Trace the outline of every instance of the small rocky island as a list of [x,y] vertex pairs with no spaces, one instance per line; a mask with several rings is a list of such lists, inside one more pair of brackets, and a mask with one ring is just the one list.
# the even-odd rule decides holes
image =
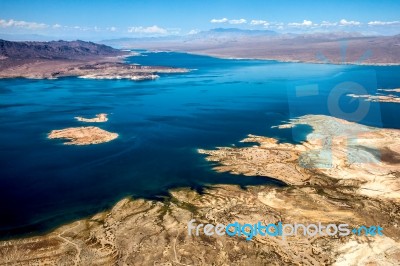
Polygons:
[[119,134],[115,133],[109,132],[100,128],[92,126],[87,127],[74,127],[58,130],[53,130],[49,133],[48,138],[51,139],[66,139],[69,140],[63,144],[67,145],[83,145],[98,144],[108,142],[113,140],[117,138]]
[[109,121],[108,120],[107,114],[103,113],[99,113],[101,114],[97,114],[94,118],[86,118],[78,116],[79,117],[75,117],[75,119],[81,122],[95,122],[97,123]]
[[[98,144],[112,141],[118,137],[118,134],[116,133],[109,132],[98,127],[90,126],[85,127],[73,127],[57,130],[52,130],[48,135],[48,139],[65,139],[68,141],[63,143],[66,145],[85,145]],[[81,122],[92,123],[99,123],[108,121],[107,114],[103,113],[95,115],[95,118],[84,118],[79,116],[74,118]]]
[[[382,93],[376,95],[362,94],[364,95],[353,94],[347,94],[348,97],[364,99],[365,101],[374,102],[396,103],[400,103],[400,97],[392,94],[380,94]],[[384,91],[388,91],[399,92],[400,90],[400,89],[389,89],[387,90],[382,90]]]
[[17,78],[19,77],[37,79],[54,79],[62,77],[74,76],[83,78],[98,79],[119,79],[142,80],[149,80],[158,78],[158,73],[184,73],[189,71],[187,69],[158,66],[144,66],[127,64],[123,62],[124,58],[133,54],[128,51],[123,51],[104,45],[97,44],[90,42],[79,41],[23,42],[16,42],[0,40],[0,78]]

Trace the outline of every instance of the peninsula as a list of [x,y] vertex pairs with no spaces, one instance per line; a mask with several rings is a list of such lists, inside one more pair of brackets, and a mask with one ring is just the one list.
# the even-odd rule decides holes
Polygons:
[[71,76],[96,79],[119,79],[142,80],[151,80],[159,77],[156,73],[183,73],[188,72],[188,69],[157,66],[144,66],[127,64],[122,61],[127,56],[132,55],[132,52],[118,50],[105,45],[97,44],[90,42],[79,41],[23,42],[16,42],[0,40],[0,78],[15,78],[19,77],[37,79],[53,79]]

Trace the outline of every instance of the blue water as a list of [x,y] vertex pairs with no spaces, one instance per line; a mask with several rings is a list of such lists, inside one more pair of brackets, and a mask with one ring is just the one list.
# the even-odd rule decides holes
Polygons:
[[[144,53],[140,56],[131,57],[126,60],[131,63],[183,67],[192,69],[191,73],[163,75],[157,80],[138,82],[123,80],[88,80],[76,78],[66,78],[54,80],[9,79],[0,81],[0,209],[2,216],[0,220],[0,239],[21,235],[42,233],[62,224],[90,215],[109,207],[122,198],[128,196],[162,200],[171,188],[190,187],[201,192],[203,188],[215,184],[235,184],[245,187],[249,185],[266,184],[280,186],[285,185],[269,177],[249,177],[215,173],[212,169],[213,164],[204,160],[204,156],[197,154],[196,149],[235,145],[248,134],[264,135],[277,138],[283,142],[300,143],[312,129],[307,126],[299,126],[293,129],[278,129],[270,127],[291,118],[307,114],[327,114],[374,126],[400,128],[399,105],[388,103],[371,103],[365,115],[360,117],[352,113],[361,103],[345,96],[340,97],[333,111],[328,106],[329,95],[337,86],[347,82],[357,83],[369,93],[376,93],[377,88],[400,88],[400,67],[343,66],[332,65],[290,63],[250,60],[226,60],[180,53]],[[47,133],[52,130],[85,125],[75,120],[74,116],[93,116],[99,113],[109,113],[109,122],[94,125],[121,135],[118,139],[105,144],[85,146],[64,146],[61,141],[46,139]]]

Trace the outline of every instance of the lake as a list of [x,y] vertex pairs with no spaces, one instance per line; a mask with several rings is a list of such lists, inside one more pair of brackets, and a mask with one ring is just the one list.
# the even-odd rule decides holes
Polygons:
[[[270,128],[292,118],[307,114],[326,114],[368,125],[380,127],[400,128],[399,107],[393,103],[369,103],[365,112],[361,114],[356,111],[364,104],[345,95],[347,91],[353,92],[356,83],[359,92],[376,93],[379,88],[400,88],[400,66],[368,66],[285,63],[273,61],[220,59],[211,57],[182,53],[141,51],[140,55],[127,58],[128,63],[182,67],[192,69],[188,74],[162,74],[158,80],[136,82],[127,80],[95,80],[75,78],[64,78],[56,80],[0,79],[0,208],[2,215],[0,222],[0,238],[4,239],[16,236],[43,233],[65,223],[92,215],[112,206],[119,200],[127,196],[159,200],[168,195],[168,189],[187,187],[200,191],[204,188],[216,184],[258,185],[285,186],[281,182],[268,177],[251,177],[217,173],[212,170],[213,163],[205,161],[204,156],[197,153],[198,148],[212,149],[218,146],[240,145],[239,141],[249,134],[275,137],[282,142],[301,143],[312,129],[306,125],[288,129]],[[51,130],[86,125],[93,125],[120,135],[118,139],[104,144],[84,146],[66,146],[60,140],[47,140],[47,135]],[[109,122],[89,124],[76,121],[75,116],[93,117],[97,113],[109,113]]]

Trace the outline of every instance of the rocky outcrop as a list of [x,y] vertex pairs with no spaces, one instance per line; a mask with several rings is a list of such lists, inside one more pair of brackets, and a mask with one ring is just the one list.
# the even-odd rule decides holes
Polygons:
[[351,94],[347,94],[347,96],[354,98],[359,98],[363,99],[367,101],[376,102],[398,103],[400,103],[400,97],[391,94],[385,95],[379,94],[381,95],[369,95],[367,94],[363,95]]
[[103,113],[102,113],[95,115],[95,118],[86,118],[78,116],[79,117],[75,117],[75,119],[81,122],[90,122],[90,123],[94,122],[98,123],[103,122],[107,122],[108,120],[107,114]]
[[119,134],[106,131],[97,127],[89,126],[91,127],[74,127],[58,130],[53,130],[49,133],[48,138],[51,139],[66,139],[69,140],[63,144],[67,145],[83,145],[98,144],[108,142],[113,140],[117,138]]

